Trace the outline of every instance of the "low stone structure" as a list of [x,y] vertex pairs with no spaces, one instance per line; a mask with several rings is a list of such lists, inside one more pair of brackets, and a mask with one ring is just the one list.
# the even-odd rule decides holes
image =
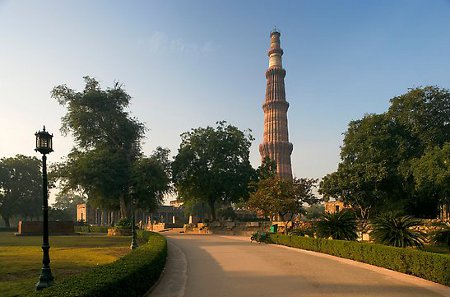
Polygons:
[[[43,221],[19,221],[18,227],[18,231],[15,235],[42,235],[43,231]],[[72,221],[49,221],[49,235],[70,235],[75,233],[74,229],[74,225]]]
[[332,213],[337,213],[345,209],[348,209],[352,207],[345,205],[343,201],[328,201],[324,203],[325,209],[325,213],[334,214]]
[[132,234],[131,229],[119,228],[114,227],[112,228],[108,228],[108,231],[107,236],[131,236]]
[[[269,232],[270,227],[272,224],[272,222],[238,222],[227,221],[223,222],[202,223],[194,224],[186,224],[184,227],[184,233],[207,234],[231,235],[244,236],[250,236],[254,233],[258,231],[262,231]],[[274,221],[273,224],[277,224]]]

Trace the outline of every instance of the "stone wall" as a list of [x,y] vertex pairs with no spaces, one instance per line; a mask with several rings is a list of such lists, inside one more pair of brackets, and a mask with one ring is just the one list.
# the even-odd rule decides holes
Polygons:
[[268,232],[272,223],[270,222],[231,222],[226,221],[226,222],[199,223],[197,224],[186,224],[184,227],[184,233],[207,234],[229,235],[244,236],[250,236],[254,233],[258,231],[263,231]]
[[[43,221],[19,221],[18,227],[18,231],[17,235],[41,235],[43,232]],[[72,221],[49,221],[49,235],[69,235],[75,233],[74,229],[74,225]]]

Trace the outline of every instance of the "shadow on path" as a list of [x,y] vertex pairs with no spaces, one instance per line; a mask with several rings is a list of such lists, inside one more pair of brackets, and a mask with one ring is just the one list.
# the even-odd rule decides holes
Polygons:
[[397,278],[391,278],[385,274],[326,258],[298,252],[269,245],[252,243],[227,237],[172,234],[168,233],[166,236],[169,242],[169,257],[165,272],[159,284],[149,296],[154,297],[191,297],[232,296],[236,297],[245,296],[272,297],[277,296],[303,296],[307,297],[320,296],[374,296],[398,297],[396,296],[421,297],[450,296],[450,294],[439,294],[425,287],[402,281]]

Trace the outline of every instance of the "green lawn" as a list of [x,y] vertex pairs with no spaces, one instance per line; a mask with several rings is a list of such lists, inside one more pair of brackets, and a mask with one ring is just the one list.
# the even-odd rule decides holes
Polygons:
[[[74,236],[58,236],[50,237],[50,257],[51,261],[50,265],[56,282],[94,266],[112,262],[129,252],[130,237],[108,237],[105,235],[76,235]],[[12,233],[0,232],[0,296],[4,297],[15,296],[22,296],[29,292],[34,290],[35,283],[38,281],[42,264],[42,251],[41,247],[42,241],[42,236],[16,236]]]

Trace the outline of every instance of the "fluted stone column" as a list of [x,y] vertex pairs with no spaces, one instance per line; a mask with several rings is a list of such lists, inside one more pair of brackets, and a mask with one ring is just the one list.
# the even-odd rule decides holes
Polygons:
[[264,134],[263,141],[259,148],[262,161],[267,156],[276,162],[278,176],[288,179],[292,179],[291,156],[293,145],[289,142],[288,131],[287,111],[290,105],[286,100],[284,79],[286,72],[282,67],[282,59],[283,51],[280,46],[280,33],[275,30],[270,33],[270,47],[268,52],[269,60],[269,67],[266,72],[266,76],[267,82],[265,103],[263,104],[264,116]]

